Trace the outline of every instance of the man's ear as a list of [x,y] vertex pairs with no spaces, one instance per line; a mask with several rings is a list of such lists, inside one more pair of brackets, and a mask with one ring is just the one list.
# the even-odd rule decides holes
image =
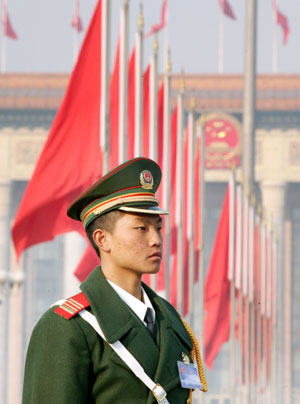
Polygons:
[[99,249],[101,254],[101,251],[108,253],[110,252],[109,234],[110,233],[105,230],[101,229],[96,229],[93,234],[93,238],[95,243]]

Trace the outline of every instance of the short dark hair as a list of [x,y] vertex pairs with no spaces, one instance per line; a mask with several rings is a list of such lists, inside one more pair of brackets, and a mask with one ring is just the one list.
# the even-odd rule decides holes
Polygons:
[[98,217],[87,226],[86,233],[88,238],[92,246],[95,250],[98,256],[100,257],[100,254],[99,249],[95,242],[93,238],[93,234],[96,229],[102,229],[112,233],[116,222],[123,214],[125,213],[118,210],[113,210]]

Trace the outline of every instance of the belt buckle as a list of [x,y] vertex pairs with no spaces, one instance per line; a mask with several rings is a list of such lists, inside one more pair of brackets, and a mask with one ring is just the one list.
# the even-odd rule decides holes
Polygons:
[[[157,383],[152,390],[152,392],[157,401],[160,402],[164,400],[166,398],[167,394],[163,388],[159,383]],[[161,388],[163,392],[164,392],[162,397],[160,397],[158,393],[155,392],[156,387],[157,388]]]

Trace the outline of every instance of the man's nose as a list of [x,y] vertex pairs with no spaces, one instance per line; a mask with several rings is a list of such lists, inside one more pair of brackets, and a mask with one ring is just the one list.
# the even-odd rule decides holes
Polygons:
[[161,246],[162,242],[162,238],[161,231],[154,228],[150,230],[150,244],[153,246]]

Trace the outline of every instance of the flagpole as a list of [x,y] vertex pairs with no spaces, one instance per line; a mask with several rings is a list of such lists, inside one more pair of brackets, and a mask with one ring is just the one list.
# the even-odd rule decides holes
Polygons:
[[228,264],[228,268],[229,270],[228,277],[230,281],[230,300],[231,304],[230,309],[231,312],[230,317],[230,385],[231,403],[234,404],[235,400],[236,371],[235,339],[235,290],[234,267],[235,236],[235,198],[236,200],[235,191],[236,187],[235,182],[235,168],[233,167],[230,177],[229,182],[230,190],[229,199],[229,241]]
[[[249,252],[248,246],[249,240],[249,184],[247,183],[243,185],[245,185],[246,189],[244,188],[243,216],[243,255],[242,266],[243,270],[242,283],[242,288],[245,311],[245,322],[243,325],[243,330],[245,334],[245,360],[244,364],[245,384],[245,403],[249,403],[249,310],[248,287],[248,274],[249,270],[248,266]],[[242,314],[243,317],[243,311]]]
[[[1,72],[4,73],[6,72],[6,36],[4,33],[4,18],[7,18],[6,12],[7,14],[7,9],[6,0],[2,0],[2,37],[1,56]],[[4,15],[5,13],[5,17]]]
[[274,6],[275,4],[277,8],[277,4],[276,3],[275,0],[274,0],[273,7],[273,27],[272,31],[273,41],[273,73],[278,73],[278,42],[277,38],[276,21],[276,10]]
[[[78,53],[78,37],[79,39],[78,28],[76,27],[74,27],[73,38],[73,64],[75,64],[77,59]],[[78,9],[78,0],[74,0],[74,14],[75,16]]]
[[258,206],[255,218],[255,225],[257,229],[257,238],[258,236],[257,245],[257,271],[256,275],[257,285],[256,298],[254,308],[255,306],[255,343],[257,355],[256,365],[257,373],[257,381],[255,384],[255,398],[256,402],[260,402],[261,386],[261,312],[259,304],[255,304],[261,301],[261,281],[260,283],[261,277],[261,240],[260,242],[261,233],[260,235],[261,229],[260,206]]
[[109,59],[110,55],[109,54],[110,32],[109,28],[110,18],[110,0],[102,0],[101,27],[101,42],[102,40],[101,49],[101,90],[100,113],[100,146],[102,151],[103,159],[103,174],[108,173],[109,161],[109,153],[110,149],[109,134],[109,64],[110,66]]
[[265,224],[263,221],[261,231],[261,292],[262,290],[261,297],[261,303],[262,325],[262,337],[261,335],[262,343],[262,354],[263,358],[262,365],[262,390],[263,402],[265,402],[266,394],[266,233]]
[[192,95],[191,102],[191,110],[188,119],[188,128],[189,132],[188,143],[188,175],[187,182],[188,180],[187,211],[187,227],[188,249],[188,312],[190,325],[193,329],[194,325],[194,296],[195,274],[195,255],[194,240],[195,236],[194,217],[195,183],[195,163],[194,165],[195,157],[195,97]]
[[[205,357],[204,352],[204,290],[205,268],[205,246],[204,242],[205,222],[205,157],[206,153],[205,138],[206,116],[202,110],[200,121],[200,127],[197,128],[197,138],[199,132],[200,140],[200,152],[199,177],[200,181],[199,192],[200,210],[199,219],[199,223],[195,224],[199,226],[199,238],[200,242],[199,251],[199,261],[197,270],[198,272],[198,278],[199,286],[198,284],[199,302],[199,344],[201,356],[203,358]],[[204,401],[203,393],[202,395],[200,391],[198,395],[198,400],[199,404],[202,404]]]
[[254,361],[255,353],[255,344],[254,340],[255,336],[255,318],[254,291],[254,286],[255,288],[254,279],[254,240],[255,212],[254,214],[255,206],[255,196],[256,195],[252,194],[250,202],[249,215],[249,247],[248,272],[249,276],[248,279],[249,287],[248,285],[249,315],[249,379],[249,392],[250,402],[252,403],[254,399],[255,371],[254,373],[255,359]]
[[[157,64],[158,46],[158,42],[156,34],[153,41],[153,49],[150,68],[150,92],[149,122],[149,157],[155,161],[159,160],[158,159],[157,144],[157,133],[158,135],[157,126]],[[155,292],[157,288],[157,277],[152,275],[151,280],[151,287]]]
[[[171,189],[171,163],[170,159],[171,147],[170,118],[170,93],[171,67],[170,54],[168,54],[166,70],[164,77],[164,110],[163,133],[163,199],[163,208],[168,211],[170,209]],[[166,215],[165,220],[165,287],[166,299],[169,300],[170,296],[170,266],[171,244],[171,230],[170,215]]]
[[149,154],[151,159],[157,161],[158,157],[157,148],[157,68],[158,46],[158,42],[156,34],[153,41],[153,49],[150,68],[150,105],[149,118],[150,122],[149,129]]
[[142,150],[143,146],[142,142],[143,136],[142,137],[143,127],[143,72],[142,74],[143,66],[143,17],[142,4],[140,1],[139,13],[138,26],[138,30],[136,34],[136,52],[135,75],[135,133],[134,152],[134,156],[137,157],[142,156]]
[[238,321],[239,338],[237,354],[237,368],[239,377],[237,381],[239,385],[239,401],[237,402],[242,402],[242,398],[243,370],[243,337],[242,324],[243,308],[242,285],[242,252],[243,224],[242,191],[242,185],[238,184],[236,191],[237,219],[235,245],[235,275],[234,279],[235,281],[235,286],[238,291],[238,302],[237,302],[239,309],[239,323]]
[[184,80],[182,76],[180,87],[180,92],[178,96],[177,134],[176,166],[176,190],[177,194],[176,199],[176,216],[177,238],[177,309],[182,316],[183,312],[183,225],[183,163],[183,139],[184,135],[183,130],[183,107],[184,85]]
[[121,9],[120,34],[120,65],[119,76],[120,87],[119,110],[119,164],[127,160],[127,121],[128,99],[128,0],[123,0],[123,5]]
[[218,72],[219,74],[223,74],[224,72],[224,11],[222,10],[220,14],[219,33],[219,49]]
[[204,242],[205,220],[205,164],[206,150],[205,139],[206,117],[203,111],[201,115],[200,138],[200,163],[199,167],[200,171],[199,175],[200,181],[200,185],[199,190],[200,194],[199,198],[200,202],[199,229],[200,246],[199,267],[198,269],[199,273],[198,277],[199,281],[199,326],[200,348],[202,357],[204,357],[204,343],[203,345],[204,337],[204,289],[205,267],[205,246]]
[[276,303],[276,299],[277,281],[276,277],[277,269],[277,238],[274,231],[272,235],[271,246],[271,252],[272,258],[271,273],[272,271],[271,280],[272,289],[271,292],[271,336],[272,340],[271,351],[271,381],[272,387],[271,391],[272,393],[271,397],[272,403],[276,404],[278,400],[277,399],[276,389],[277,381],[277,343],[276,320],[276,310],[277,312]]

